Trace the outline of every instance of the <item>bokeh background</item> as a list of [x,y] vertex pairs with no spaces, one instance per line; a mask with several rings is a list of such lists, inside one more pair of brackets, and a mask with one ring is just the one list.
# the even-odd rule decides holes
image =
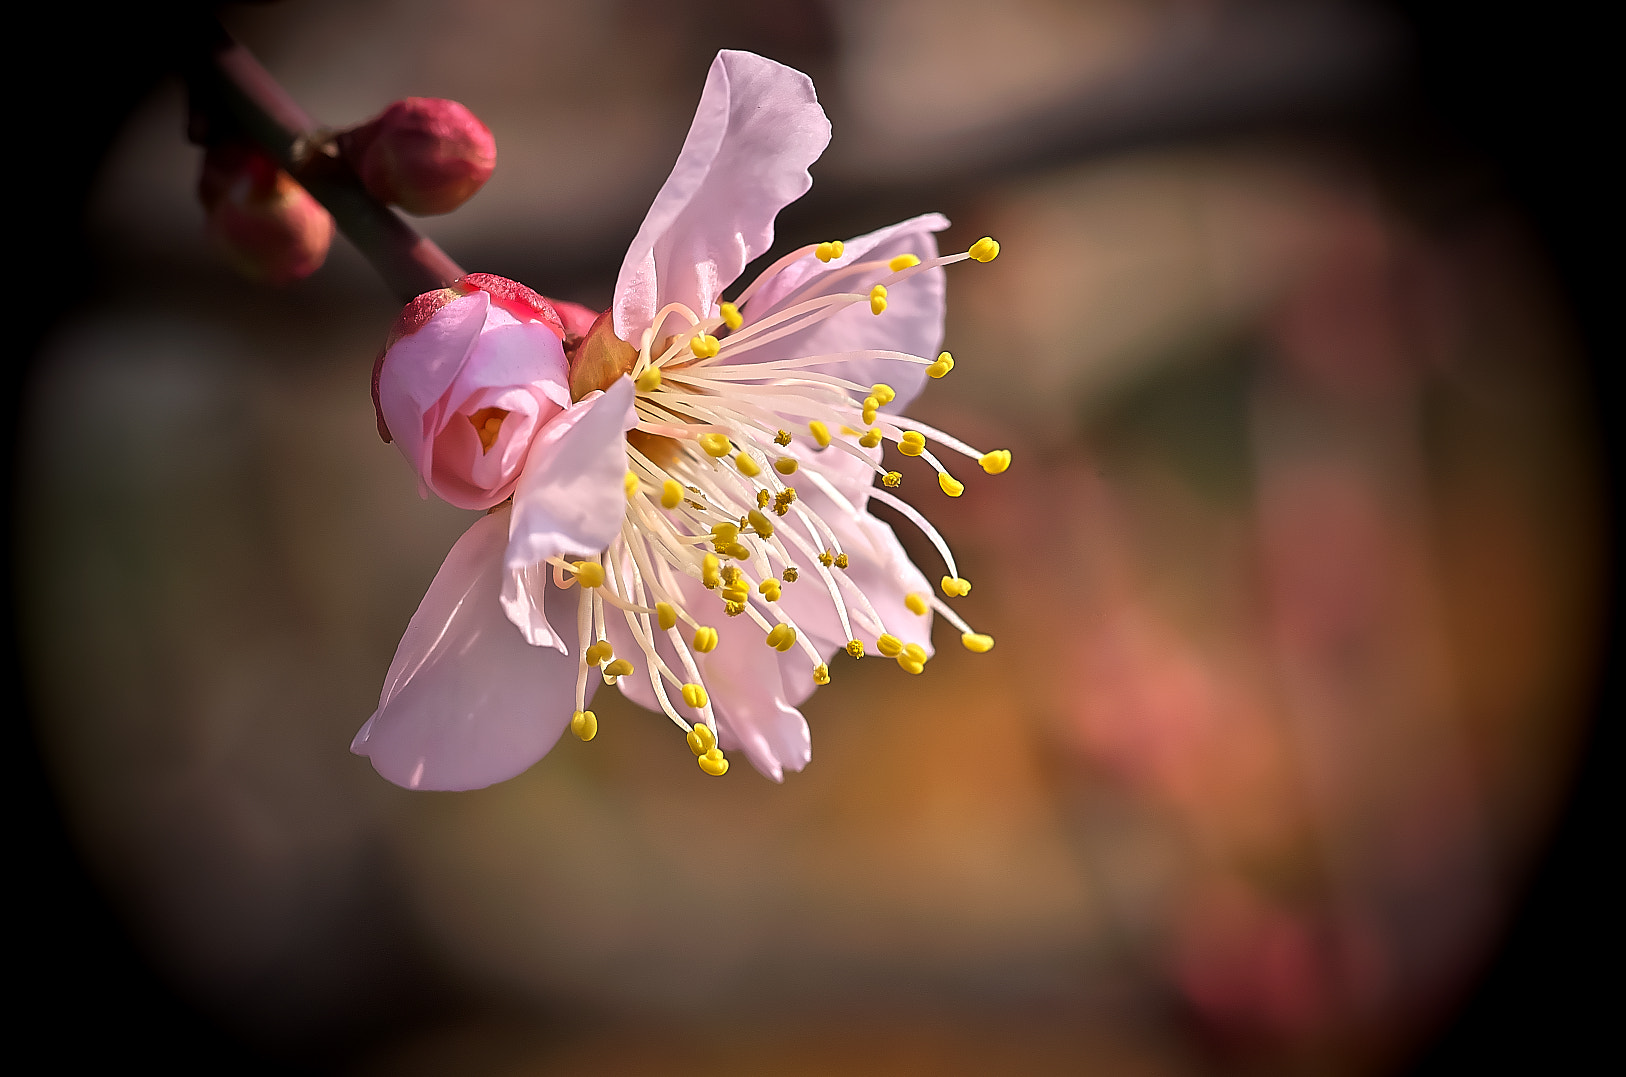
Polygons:
[[[747,47],[809,71],[835,126],[812,193],[780,218],[781,249],[941,209],[949,249],[994,234],[1000,260],[950,270],[947,343],[959,363],[915,408],[925,421],[1016,452],[1006,476],[967,475],[967,496],[927,502],[977,586],[964,605],[1000,642],[987,657],[945,646],[926,677],[850,663],[807,705],[815,762],[777,788],[745,768],[709,780],[662,721],[601,692],[599,738],[565,742],[523,777],[479,793],[407,794],[346,752],[421,593],[469,515],[418,499],[409,469],[376,437],[366,379],[397,303],[343,239],[311,280],[276,292],[234,278],[205,240],[181,82],[149,63],[97,53],[74,178],[59,193],[81,226],[17,378],[11,544],[17,656],[40,773],[22,829],[41,847],[39,1012],[84,1030],[52,1041],[247,1070],[396,1074],[645,1073],[1392,1073],[1466,1058],[1498,963],[1596,733],[1609,612],[1607,436],[1584,275],[1528,182],[1576,159],[1529,160],[1564,117],[1498,109],[1549,89],[1457,80],[1501,61],[1440,45],[1473,33],[1450,12],[1327,0],[857,0],[289,1],[224,7],[220,16],[315,117],[344,127],[409,94],[462,100],[496,133],[497,174],[464,209],[419,224],[462,264],[603,308],[626,244],[676,155],[715,49]],[[1536,69],[1586,33],[1538,21],[1500,27]],[[936,556],[898,528],[922,565]]]

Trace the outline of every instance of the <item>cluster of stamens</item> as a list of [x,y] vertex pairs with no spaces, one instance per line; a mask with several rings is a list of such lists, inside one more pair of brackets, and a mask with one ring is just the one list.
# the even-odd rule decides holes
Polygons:
[[[711,617],[749,618],[772,651],[764,660],[800,651],[819,686],[831,680],[825,659],[779,602],[787,587],[816,587],[828,593],[853,658],[879,655],[918,675],[929,661],[925,650],[890,633],[868,598],[845,572],[850,560],[833,527],[799,497],[795,483],[804,481],[844,512],[859,513],[826,476],[784,451],[802,437],[821,452],[845,452],[881,478],[868,495],[895,510],[923,532],[944,560],[943,596],[954,599],[970,592],[946,541],[919,511],[893,493],[903,476],[874,462],[867,451],[890,441],[898,452],[929,464],[943,493],[957,498],[965,489],[928,446],[974,459],[990,475],[1007,470],[1010,451],[982,452],[918,421],[879,411],[896,397],[888,384],[862,385],[829,372],[843,363],[881,358],[923,365],[928,376],[942,379],[955,365],[948,351],[933,358],[875,349],[752,362],[753,349],[809,327],[860,302],[882,317],[890,290],[935,267],[965,260],[990,261],[999,245],[984,237],[967,252],[922,261],[913,254],[841,267],[833,273],[861,277],[885,270],[868,292],[826,293],[794,303],[746,327],[739,309],[778,272],[810,253],[826,263],[843,256],[840,241],[806,246],[775,262],[734,300],[707,318],[677,302],[662,309],[642,337],[631,373],[636,387],[636,428],[628,434],[627,508],[620,533],[602,554],[582,561],[551,560],[554,586],[579,586],[576,705],[570,728],[583,740],[593,739],[598,719],[585,707],[587,680],[595,667],[607,685],[629,676],[646,675],[661,710],[683,730],[702,770],[720,776],[730,765],[717,744],[716,718],[694,655],[712,652],[720,642]],[[906,596],[905,607],[917,617],[935,610],[959,629],[964,647],[979,654],[992,649],[993,637],[975,632],[940,596],[918,591]],[[641,655],[616,657],[605,633],[606,617],[623,617]],[[697,581],[717,599],[710,612],[683,597],[682,578]],[[657,340],[655,329],[678,321],[680,330]],[[656,649],[663,633],[675,665]]]

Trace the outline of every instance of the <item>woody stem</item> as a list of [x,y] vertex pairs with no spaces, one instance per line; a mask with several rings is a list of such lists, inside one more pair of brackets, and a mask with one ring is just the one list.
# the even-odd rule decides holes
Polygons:
[[199,141],[217,141],[226,130],[245,136],[269,153],[329,211],[339,228],[374,266],[392,291],[404,302],[420,294],[446,286],[465,273],[440,247],[367,192],[333,132],[320,128],[253,55],[212,18],[204,23],[185,72],[193,107],[192,135]]

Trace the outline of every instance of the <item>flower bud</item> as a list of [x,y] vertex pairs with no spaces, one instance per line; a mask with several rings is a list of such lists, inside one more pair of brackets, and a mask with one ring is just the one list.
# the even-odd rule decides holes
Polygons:
[[443,214],[455,209],[481,188],[493,171],[496,158],[495,143],[489,129],[462,104],[446,99],[414,97],[395,102],[376,118],[339,136],[341,147],[371,195],[415,215]]
[[230,263],[250,279],[274,285],[284,285],[305,278],[322,265],[331,244],[335,224],[328,212],[266,153],[243,143],[224,143],[207,148],[197,191],[206,211],[207,231]]
[[398,318],[374,367],[373,396],[381,437],[395,443],[420,477],[421,488],[460,508],[490,508],[511,495],[533,440],[545,424],[569,405],[568,371],[562,345],[563,327],[549,302],[522,284],[488,274],[469,274],[447,287],[415,297]]

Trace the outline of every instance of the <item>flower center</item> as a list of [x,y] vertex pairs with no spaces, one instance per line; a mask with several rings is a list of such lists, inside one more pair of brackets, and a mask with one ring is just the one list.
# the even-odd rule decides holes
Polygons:
[[503,422],[509,413],[507,410],[495,407],[486,407],[466,416],[482,444],[482,454],[489,452],[498,437]]
[[[842,376],[843,368],[880,359],[919,364],[931,378],[943,378],[955,363],[947,351],[935,359],[879,349],[791,357],[763,355],[761,348],[861,303],[883,317],[889,290],[930,269],[966,259],[991,260],[998,246],[985,238],[967,252],[922,262],[912,255],[836,268],[819,281],[880,277],[868,290],[786,298],[774,312],[746,327],[740,309],[774,275],[809,253],[828,263],[842,255],[839,243],[809,245],[782,258],[714,316],[703,317],[679,303],[660,310],[638,347],[604,336],[605,317],[583,338],[581,355],[593,357],[582,383],[629,372],[635,381],[637,427],[628,433],[627,509],[620,534],[600,556],[578,562],[552,561],[554,586],[580,585],[577,703],[572,729],[590,740],[597,721],[584,707],[588,670],[598,666],[607,685],[643,671],[662,710],[685,732],[703,770],[721,775],[728,765],[716,743],[716,718],[698,659],[720,646],[715,618],[746,618],[766,647],[759,660],[782,663],[781,655],[801,654],[816,685],[829,683],[830,671],[818,643],[782,602],[789,588],[816,588],[824,594],[814,610],[832,609],[848,655],[888,657],[909,673],[921,674],[929,658],[921,644],[901,641],[898,634],[924,636],[921,629],[886,622],[873,598],[846,573],[853,557],[841,540],[868,542],[863,496],[886,503],[922,530],[943,558],[942,597],[921,590],[903,596],[908,618],[938,612],[959,629],[966,648],[981,654],[994,646],[992,637],[977,633],[945,601],[970,592],[946,541],[918,510],[894,494],[903,476],[879,463],[884,443],[933,467],[941,491],[957,498],[965,489],[929,447],[968,457],[994,475],[1009,467],[1009,451],[982,452],[927,425],[881,410],[896,397],[889,384],[865,385]],[[616,657],[605,633],[606,617],[623,618],[641,655]],[[895,573],[885,565],[884,582],[895,587]]]

